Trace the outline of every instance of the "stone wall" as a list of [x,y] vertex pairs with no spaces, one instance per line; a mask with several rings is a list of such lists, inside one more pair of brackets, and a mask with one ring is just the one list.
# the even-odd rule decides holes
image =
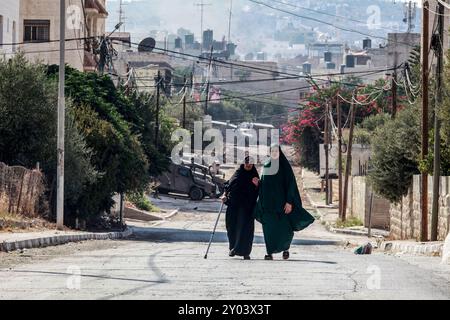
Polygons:
[[[377,228],[387,230],[390,228],[390,202],[386,199],[374,194],[371,219],[370,216],[370,201],[372,190],[366,181],[366,177],[362,176],[354,176],[349,179],[348,198],[348,202],[347,215],[351,217],[355,217],[362,221],[367,228],[370,220],[373,228]],[[338,180],[333,180],[333,202],[338,204]]]
[[[396,204],[391,204],[390,212],[391,218],[391,237],[396,240],[411,239],[419,240],[421,229],[421,208],[420,204],[421,192],[421,175],[416,175],[413,180],[413,184],[407,195],[403,197],[401,202]],[[450,177],[440,177],[440,184],[439,212],[438,231],[438,240],[444,240],[450,231]],[[428,188],[428,207],[429,211],[428,216],[428,234],[431,235],[431,222],[432,200],[433,177],[429,177]]]

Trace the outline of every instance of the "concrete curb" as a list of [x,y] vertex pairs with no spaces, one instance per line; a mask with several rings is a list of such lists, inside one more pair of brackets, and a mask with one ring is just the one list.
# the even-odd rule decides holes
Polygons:
[[442,251],[444,246],[444,242],[422,243],[411,243],[397,242],[393,241],[391,242],[387,242],[383,243],[381,249],[386,252],[397,253],[402,253],[400,254],[407,253],[416,255],[437,256],[442,256]]
[[165,217],[164,216],[164,220],[170,219],[171,218],[177,215],[178,214],[180,209],[175,209],[177,210],[172,211],[170,214]]
[[72,242],[78,242],[90,240],[122,239],[131,236],[133,232],[132,228],[128,228],[123,232],[97,233],[88,233],[68,235],[61,235],[42,237],[38,238],[28,239],[17,241],[5,241],[0,244],[0,252],[7,252],[24,249],[39,248],[60,245]]
[[150,212],[129,207],[125,207],[124,214],[124,218],[139,220],[146,221],[155,221],[164,220],[164,218],[156,215]]

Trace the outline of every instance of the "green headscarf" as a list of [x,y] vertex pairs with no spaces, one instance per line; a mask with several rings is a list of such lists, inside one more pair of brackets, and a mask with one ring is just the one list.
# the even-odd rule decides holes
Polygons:
[[255,213],[255,217],[259,222],[264,223],[264,214],[278,214],[281,219],[284,214],[284,207],[287,202],[293,206],[293,210],[291,214],[287,215],[291,226],[294,231],[299,231],[304,229],[314,222],[314,217],[303,208],[301,199],[297,184],[291,165],[282,151],[279,145],[274,144],[270,148],[279,148],[280,157],[278,161],[279,167],[276,174],[269,174],[271,169],[273,158],[265,163],[261,179],[261,185],[259,191],[259,197]]

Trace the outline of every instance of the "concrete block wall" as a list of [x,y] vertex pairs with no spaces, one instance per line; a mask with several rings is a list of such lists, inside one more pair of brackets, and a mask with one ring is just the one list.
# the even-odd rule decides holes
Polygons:
[[[348,202],[347,215],[351,217],[355,217],[362,221],[367,228],[369,225],[370,201],[371,193],[371,189],[366,180],[367,178],[363,176],[351,176],[349,180],[348,195]],[[390,228],[390,202],[386,199],[374,194],[371,223],[372,227],[387,230]],[[333,180],[333,202],[338,203],[339,196],[338,180]]]
[[[419,240],[421,231],[421,207],[420,203],[421,195],[421,176],[417,175],[413,177],[413,184],[408,193],[398,204],[391,204],[390,212],[391,218],[391,237],[396,240],[401,240],[412,239]],[[444,240],[450,231],[450,177],[440,177],[440,184],[439,210],[438,231],[438,240]],[[431,223],[433,177],[429,177],[428,186],[428,234],[431,235]]]

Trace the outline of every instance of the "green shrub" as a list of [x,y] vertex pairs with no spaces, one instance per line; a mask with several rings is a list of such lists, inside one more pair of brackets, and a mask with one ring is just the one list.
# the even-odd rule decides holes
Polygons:
[[153,205],[145,194],[141,193],[132,193],[127,195],[126,197],[128,201],[129,201],[139,209],[142,210],[146,211],[151,212],[157,211],[157,208]]
[[418,167],[419,165],[418,161],[420,153],[420,112],[417,106],[412,106],[400,112],[395,120],[388,121],[382,126],[376,129],[371,140],[371,144],[373,153],[371,160],[371,169],[369,173],[369,181],[376,192],[393,202],[397,202],[401,200],[402,196],[406,195],[412,182],[413,175],[419,173]]

